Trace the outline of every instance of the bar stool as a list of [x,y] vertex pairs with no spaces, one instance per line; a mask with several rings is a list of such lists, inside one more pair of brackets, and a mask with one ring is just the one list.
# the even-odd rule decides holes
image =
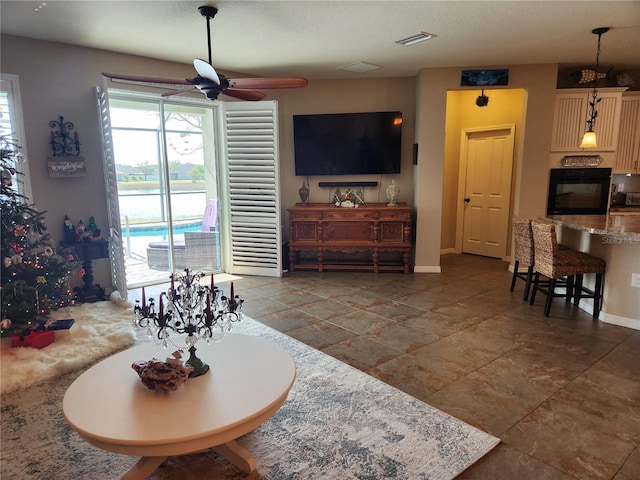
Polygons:
[[[529,297],[531,286],[533,280],[535,255],[534,242],[531,224],[531,220],[523,217],[513,216],[512,218],[514,241],[514,252],[515,262],[510,291],[513,292],[515,285],[516,279],[521,279],[525,281],[525,289],[523,295],[523,300],[527,301]],[[556,279],[555,287],[566,286],[566,280],[564,279]],[[527,266],[527,272],[523,273],[519,272],[520,265]],[[548,281],[539,280],[539,286],[548,286]],[[563,245],[557,245],[560,250],[568,248]]]
[[[510,291],[513,292],[517,278],[525,281],[525,286],[522,300],[527,301],[529,298],[530,289],[533,277],[534,263],[534,249],[533,238],[530,219],[514,216],[512,218],[512,224],[514,243],[514,255],[515,259]],[[519,266],[527,266],[527,272],[523,273],[519,272]]]
[[[567,302],[574,301],[574,305],[578,306],[581,298],[590,298],[594,299],[593,308],[593,317],[597,319],[600,311],[603,285],[603,275],[605,271],[606,263],[601,259],[589,254],[575,250],[557,243],[556,229],[554,224],[533,220],[531,224],[534,243],[534,268],[535,274],[533,290],[529,303],[533,305],[537,290],[541,291],[547,295],[544,312],[545,316],[548,316],[553,298],[563,296]],[[583,274],[596,274],[594,290],[591,290],[583,286]],[[567,278],[565,294],[555,294],[556,281],[563,277]],[[549,280],[546,290],[540,283],[540,275],[546,276]]]

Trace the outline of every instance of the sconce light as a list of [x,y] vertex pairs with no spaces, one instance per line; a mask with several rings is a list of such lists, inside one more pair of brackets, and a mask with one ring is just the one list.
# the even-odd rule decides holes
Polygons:
[[609,31],[609,27],[601,27],[592,30],[592,33],[598,35],[597,51],[596,60],[594,84],[591,101],[589,102],[590,114],[589,118],[586,122],[588,128],[584,135],[580,148],[597,148],[597,143],[596,136],[594,129],[595,124],[598,113],[596,107],[601,100],[598,96],[597,88],[599,64],[599,58],[601,50],[601,36],[605,33]]

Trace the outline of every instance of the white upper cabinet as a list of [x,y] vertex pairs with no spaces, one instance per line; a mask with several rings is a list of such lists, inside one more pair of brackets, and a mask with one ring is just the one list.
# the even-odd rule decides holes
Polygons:
[[621,104],[622,94],[627,88],[599,88],[597,97],[601,99],[596,108],[598,114],[594,128],[597,138],[598,147],[591,149],[581,149],[580,145],[584,134],[587,128],[587,122],[590,113],[589,104],[591,100],[592,89],[587,88],[558,90],[556,94],[553,129],[551,152],[572,152],[576,153],[597,152],[611,152],[616,150],[619,135]]
[[614,168],[614,173],[640,173],[640,92],[633,92],[623,96],[621,100],[621,111],[618,144]]

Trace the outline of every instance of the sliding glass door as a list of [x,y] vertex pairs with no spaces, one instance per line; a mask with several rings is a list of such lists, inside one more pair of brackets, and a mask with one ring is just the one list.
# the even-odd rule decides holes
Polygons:
[[109,93],[109,110],[117,185],[121,241],[125,260],[126,282],[128,288],[168,281],[169,273],[189,268],[205,273],[222,271],[218,222],[219,195],[215,106],[189,105],[157,98],[147,98],[134,95]]

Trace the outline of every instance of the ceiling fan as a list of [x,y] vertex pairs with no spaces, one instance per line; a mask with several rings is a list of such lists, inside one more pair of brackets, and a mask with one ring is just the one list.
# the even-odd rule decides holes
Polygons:
[[[243,100],[256,101],[261,100],[266,95],[256,89],[284,89],[305,87],[308,83],[307,79],[300,77],[266,77],[228,79],[223,75],[217,73],[212,65],[210,20],[216,15],[218,9],[211,6],[202,6],[197,8],[202,16],[206,17],[208,42],[208,62],[197,58],[192,62],[198,75],[191,79],[173,79],[108,73],[104,72],[101,74],[115,81],[121,81],[129,83],[148,84],[176,89],[162,94],[161,96],[166,97],[198,89],[210,100],[215,100],[221,94]],[[184,88],[189,85],[193,88]]]

